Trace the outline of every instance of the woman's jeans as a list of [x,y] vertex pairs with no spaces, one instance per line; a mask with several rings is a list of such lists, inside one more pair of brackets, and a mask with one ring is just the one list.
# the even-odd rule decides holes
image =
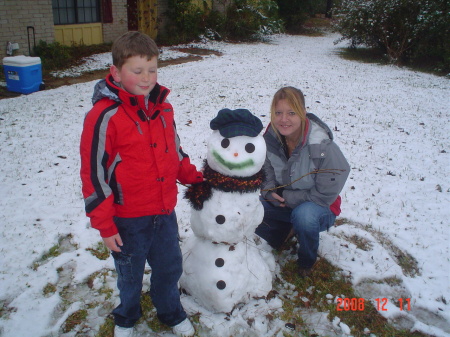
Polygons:
[[151,278],[150,295],[160,321],[172,327],[186,319],[186,314],[180,302],[180,294],[178,288],[178,281],[182,273],[182,256],[179,244],[177,219],[174,211],[171,215],[159,215],[134,218],[114,218],[123,242],[120,252],[112,252],[118,276],[117,284],[120,294],[120,303],[113,311],[116,325],[123,327],[132,327],[142,315],[140,303],[144,272],[146,261],[151,266]]
[[300,268],[307,269],[311,268],[316,261],[319,244],[320,232],[326,230],[334,224],[336,217],[328,207],[324,207],[312,202],[305,202],[293,209],[285,207],[276,207],[261,198],[260,199],[264,207],[264,216],[263,221],[257,228],[255,233],[267,241],[273,248],[278,249],[282,246],[293,227],[299,243],[298,254],[298,264]]

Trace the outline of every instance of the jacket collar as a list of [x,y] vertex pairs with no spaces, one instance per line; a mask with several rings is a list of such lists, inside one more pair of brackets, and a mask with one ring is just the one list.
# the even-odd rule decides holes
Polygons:
[[153,89],[150,93],[148,97],[141,95],[134,95],[128,92],[119,86],[113,79],[112,75],[110,73],[106,78],[106,86],[113,95],[117,97],[117,100],[121,101],[121,103],[134,109],[143,110],[147,114],[152,111],[155,105],[163,103],[166,99],[170,91],[168,88],[162,86],[157,83]]

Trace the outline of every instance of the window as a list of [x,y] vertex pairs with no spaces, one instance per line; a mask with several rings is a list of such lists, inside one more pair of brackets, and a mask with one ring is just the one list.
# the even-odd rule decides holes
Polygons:
[[91,23],[96,22],[100,22],[99,0],[52,0],[52,5],[54,21],[54,25],[72,24]]

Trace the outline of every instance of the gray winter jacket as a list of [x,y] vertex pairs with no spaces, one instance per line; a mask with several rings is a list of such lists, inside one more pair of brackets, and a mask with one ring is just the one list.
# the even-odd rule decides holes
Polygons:
[[[307,117],[309,124],[305,142],[297,146],[292,153],[291,157],[287,158],[285,145],[277,136],[273,128],[269,127],[264,136],[267,146],[267,155],[264,169],[266,177],[262,187],[262,196],[266,199],[271,200],[271,192],[281,192],[287,207],[294,208],[306,201],[312,201],[319,205],[330,208],[337,216],[340,212],[340,199],[339,194],[343,188],[350,171],[349,164],[337,145],[333,141],[333,136],[330,128],[315,115],[308,113]],[[279,186],[285,187],[276,191]],[[317,169],[317,173],[309,174]],[[279,205],[276,201],[271,203]]]

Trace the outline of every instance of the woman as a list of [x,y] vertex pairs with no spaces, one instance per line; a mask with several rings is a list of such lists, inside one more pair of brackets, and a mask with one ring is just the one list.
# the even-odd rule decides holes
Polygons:
[[316,260],[319,243],[319,233],[327,229],[334,224],[336,216],[340,214],[340,206],[341,200],[339,195],[349,174],[350,166],[337,145],[333,141],[333,134],[327,125],[314,115],[306,112],[304,96],[300,90],[292,87],[283,87],[275,93],[271,106],[271,122],[264,136],[267,146],[267,156],[264,168],[266,176],[262,187],[261,198],[265,211],[263,221],[256,230],[256,234],[263,238],[274,248],[279,249],[293,229],[298,240],[298,262],[300,276],[309,276]]

